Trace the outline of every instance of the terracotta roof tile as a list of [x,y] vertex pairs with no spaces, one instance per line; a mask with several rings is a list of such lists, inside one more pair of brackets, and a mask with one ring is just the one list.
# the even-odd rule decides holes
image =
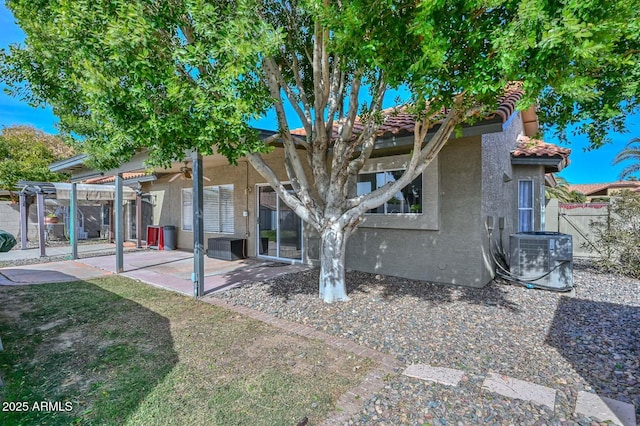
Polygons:
[[601,183],[583,184],[576,184],[568,186],[570,190],[574,190],[581,193],[585,195],[590,195],[608,188],[627,188],[635,192],[640,192],[640,182],[632,181],[618,181],[614,182]]
[[[100,184],[111,183],[115,182],[115,176],[102,176],[94,178],[89,179],[84,183],[91,184]],[[124,180],[133,179],[142,177],[147,174],[143,172],[138,172],[136,173],[123,173],[122,175]]]
[[567,148],[563,148],[553,144],[546,143],[540,140],[531,138],[521,134],[518,138],[518,142],[516,147],[512,152],[512,156],[517,157],[544,157],[568,159],[571,150]]
[[[415,122],[414,116],[407,112],[407,106],[399,106],[385,109],[382,112],[385,118],[377,133],[377,137],[394,136],[401,134],[413,134],[414,130]],[[484,118],[489,119],[499,116],[504,124],[515,111],[516,103],[523,97],[523,91],[520,84],[514,83],[507,88],[503,97],[499,99],[497,110]],[[357,117],[354,126],[353,133],[356,134],[360,133],[364,127]],[[290,130],[293,135],[303,136],[307,135],[304,128]],[[338,138],[337,129],[339,124],[334,122],[332,138]],[[442,113],[448,112],[443,109]]]

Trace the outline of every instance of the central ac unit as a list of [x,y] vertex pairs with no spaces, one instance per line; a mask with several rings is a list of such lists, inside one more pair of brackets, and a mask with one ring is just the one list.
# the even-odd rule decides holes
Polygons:
[[556,232],[524,232],[510,235],[510,242],[511,255],[510,262],[510,273],[522,282],[543,288],[567,291],[573,289],[573,265],[572,236]]

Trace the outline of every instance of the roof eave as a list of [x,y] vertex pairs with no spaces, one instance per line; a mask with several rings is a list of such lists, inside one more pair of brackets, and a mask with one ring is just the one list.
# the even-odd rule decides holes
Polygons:
[[567,158],[557,157],[512,156],[511,161],[511,165],[520,165],[541,166],[545,166],[545,173],[553,173],[558,172],[562,170],[566,167],[568,163],[566,159]]
[[83,167],[85,162],[88,158],[88,154],[80,154],[75,156],[52,163],[49,166],[49,171],[54,172],[69,173],[75,170],[79,169]]

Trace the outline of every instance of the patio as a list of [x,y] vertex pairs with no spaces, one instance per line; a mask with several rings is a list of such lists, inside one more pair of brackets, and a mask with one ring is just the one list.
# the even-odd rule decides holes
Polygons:
[[[188,295],[193,295],[193,283],[191,279],[193,271],[193,253],[184,251],[167,251],[146,250],[124,254],[124,271],[122,275],[159,287],[168,289]],[[107,255],[66,261],[0,269],[0,284],[8,285],[68,281],[73,278],[86,279],[96,274],[115,273],[116,267],[115,255]],[[206,294],[233,288],[246,281],[260,281],[276,277],[285,273],[301,271],[308,268],[307,266],[278,263],[256,259],[245,259],[234,261],[221,260],[205,257],[204,265],[205,277],[204,285]],[[94,273],[83,272],[90,270]]]
[[[0,253],[0,262],[12,262],[29,259],[37,259],[42,258],[41,253],[38,247],[21,250],[16,248],[8,252]],[[78,251],[79,255],[84,255],[89,256],[96,253],[109,252],[115,253],[115,244],[106,242],[104,243],[84,243],[78,244]],[[46,257],[72,256],[72,249],[69,244],[47,246],[46,251]],[[135,247],[125,247],[125,250],[135,249]]]

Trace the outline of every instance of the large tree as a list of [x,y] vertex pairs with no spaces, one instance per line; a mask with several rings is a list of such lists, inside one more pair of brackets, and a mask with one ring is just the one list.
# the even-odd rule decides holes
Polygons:
[[[580,123],[577,130],[587,133],[595,147],[602,143],[609,128],[622,129],[625,114],[639,106],[639,1],[531,0],[414,1],[312,0],[268,1],[140,0],[7,0],[27,37],[24,46],[14,46],[0,58],[2,73],[14,92],[33,102],[49,102],[61,120],[61,127],[84,137],[86,148],[103,168],[126,159],[138,148],[149,147],[151,164],[164,165],[183,156],[186,149],[221,153],[233,161],[244,155],[275,190],[283,201],[321,236],[320,296],[327,302],[347,300],[344,271],[345,247],[366,211],[384,204],[422,173],[460,124],[492,110],[508,85],[519,81],[525,94],[519,106],[526,107],[537,101],[540,120],[554,125],[561,136],[568,125]],[[403,87],[410,95],[408,111],[415,117],[414,144],[405,172],[395,180],[367,194],[354,195],[354,180],[372,153],[379,128],[386,118],[382,107],[389,88]],[[276,110],[278,135],[260,142],[247,123],[271,106]],[[286,171],[293,190],[289,191],[261,155],[271,143],[284,147]],[[299,122],[304,131],[291,131]]]
[[60,136],[48,134],[31,126],[16,125],[8,127],[3,127],[0,131],[0,188],[10,191],[15,191],[17,183],[21,180],[34,181],[60,181],[69,178],[63,174],[50,172],[49,167],[50,163],[73,155],[74,150],[66,144]]

